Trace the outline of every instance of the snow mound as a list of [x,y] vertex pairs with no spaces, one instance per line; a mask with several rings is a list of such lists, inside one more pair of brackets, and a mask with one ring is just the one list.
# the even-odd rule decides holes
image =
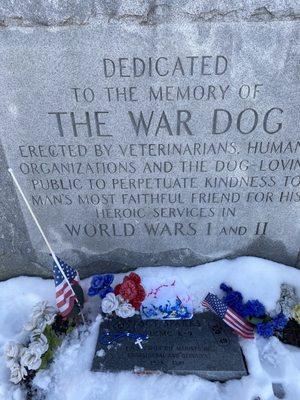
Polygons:
[[[81,328],[74,331],[64,342],[57,352],[53,362],[48,370],[38,373],[34,381],[35,385],[44,391],[46,400],[164,400],[272,400],[276,399],[273,393],[272,384],[280,383],[285,393],[285,399],[291,400],[300,399],[300,349],[282,344],[275,336],[269,340],[258,337],[253,340],[239,340],[248,363],[249,375],[239,380],[233,380],[226,383],[210,382],[195,376],[177,376],[167,375],[139,376],[128,372],[116,373],[100,373],[90,372],[101,317],[97,316],[99,307],[98,299],[92,298],[87,303],[85,309],[92,322],[88,332]],[[174,276],[180,278],[184,282],[193,298],[195,310],[202,311],[201,301],[209,291],[221,295],[219,287],[221,282],[225,282],[243,293],[245,300],[258,298],[265,304],[267,311],[273,311],[280,294],[280,283],[287,283],[296,286],[300,296],[300,271],[274,262],[252,257],[243,257],[233,260],[223,260],[191,268],[167,267],[139,268],[136,272],[144,279],[155,276],[158,282]],[[0,400],[22,400],[26,398],[25,392],[9,382],[9,372],[5,365],[3,354],[3,347],[7,341],[21,339],[20,335],[23,325],[29,318],[33,305],[40,300],[47,300],[55,306],[55,294],[53,281],[27,277],[19,277],[0,283]],[[81,283],[85,290],[89,287],[90,279],[86,279]],[[124,274],[116,275],[115,283],[121,282]]]

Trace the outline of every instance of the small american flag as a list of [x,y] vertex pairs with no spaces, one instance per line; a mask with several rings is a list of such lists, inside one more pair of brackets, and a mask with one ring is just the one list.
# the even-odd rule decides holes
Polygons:
[[202,305],[212,311],[216,314],[239,335],[247,339],[254,339],[254,327],[240,316],[215,295],[210,293],[206,297],[202,302]]
[[[76,300],[74,294],[62,274],[57,265],[54,262],[53,271],[54,276],[56,291],[56,300],[57,306],[60,312],[63,317],[67,317],[72,310],[74,306]],[[79,285],[80,279],[77,271],[64,262],[64,261],[57,257],[57,259],[67,278],[72,287],[74,285]]]

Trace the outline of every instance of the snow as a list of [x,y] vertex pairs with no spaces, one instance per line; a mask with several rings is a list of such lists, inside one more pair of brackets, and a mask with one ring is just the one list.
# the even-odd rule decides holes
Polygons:
[[[101,373],[89,372],[94,352],[98,329],[102,317],[98,315],[99,304],[97,298],[89,298],[84,310],[91,320],[88,332],[83,329],[76,330],[64,342],[57,352],[53,362],[48,370],[38,373],[34,381],[37,386],[45,390],[46,400],[94,400],[98,399],[113,400],[227,400],[270,400],[275,399],[272,388],[272,383],[281,383],[285,392],[285,399],[290,400],[300,399],[300,349],[282,344],[277,338],[265,339],[258,337],[253,340],[239,340],[247,361],[249,375],[239,380],[232,380],[225,383],[210,382],[195,376],[175,376],[164,374],[148,376],[142,376],[127,372],[115,373]],[[140,268],[137,271],[145,282],[156,278],[158,283],[175,276],[183,282],[192,296],[195,310],[202,311],[201,302],[208,291],[221,295],[219,284],[224,281],[243,293],[245,300],[259,298],[270,312],[274,309],[279,296],[281,283],[288,283],[297,287],[298,297],[300,289],[300,271],[274,262],[252,257],[242,257],[234,260],[223,260],[191,268],[168,267]],[[0,400],[22,400],[26,398],[25,394],[19,387],[9,383],[9,373],[3,358],[3,347],[8,340],[22,340],[21,333],[23,325],[29,318],[33,305],[40,300],[48,300],[50,304],[55,304],[53,281],[30,277],[19,277],[0,283]],[[89,287],[90,279],[84,279],[81,284],[85,290]],[[114,283],[122,281],[124,274],[118,274]]]

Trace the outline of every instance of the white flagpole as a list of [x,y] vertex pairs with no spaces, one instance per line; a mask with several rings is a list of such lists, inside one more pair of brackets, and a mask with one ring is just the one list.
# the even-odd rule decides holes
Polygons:
[[[80,309],[81,310],[81,306],[73,289],[68,279],[57,258],[46,236],[29,203],[27,199],[14,174],[13,170],[9,167],[8,171],[12,177],[14,182],[20,193],[29,211],[45,242],[48,248],[55,263],[59,269],[67,283],[74,296],[77,303]],[[82,311],[80,311],[81,316],[84,324],[85,324],[85,320]]]

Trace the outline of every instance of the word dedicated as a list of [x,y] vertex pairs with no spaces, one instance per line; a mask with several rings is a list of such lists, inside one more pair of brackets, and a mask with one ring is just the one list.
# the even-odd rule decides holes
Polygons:
[[222,75],[226,72],[228,65],[228,59],[223,55],[214,55],[216,56],[206,55],[201,56],[189,55],[191,56],[179,57],[166,57],[166,56],[142,58],[136,57],[131,58],[123,57],[114,59],[108,58],[104,58],[102,64],[104,77],[107,78],[118,77],[123,78],[158,77],[170,77],[175,76],[182,77],[186,76],[189,77],[203,75]]

